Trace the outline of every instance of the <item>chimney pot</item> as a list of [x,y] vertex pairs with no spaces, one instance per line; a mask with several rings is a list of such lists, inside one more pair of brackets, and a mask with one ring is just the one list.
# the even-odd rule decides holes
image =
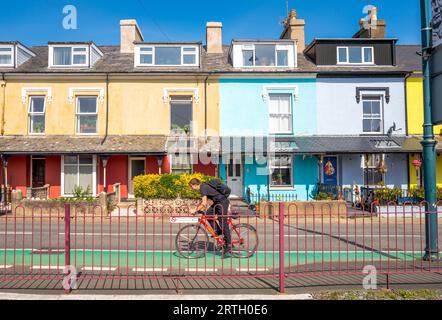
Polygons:
[[221,53],[223,52],[222,43],[222,23],[220,22],[207,22],[206,27],[206,37],[207,53],[211,54],[212,53]]
[[120,20],[120,53],[134,53],[134,41],[145,41],[136,20],[132,19],[125,20]]
[[289,39],[297,41],[297,47],[298,53],[302,53],[305,48],[305,20],[297,18],[297,11],[294,9],[292,9],[289,14],[288,18],[285,21],[284,26],[284,30],[279,38],[284,39]]

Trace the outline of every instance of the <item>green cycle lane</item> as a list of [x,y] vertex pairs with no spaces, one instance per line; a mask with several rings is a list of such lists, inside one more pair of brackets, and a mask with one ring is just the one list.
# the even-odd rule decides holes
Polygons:
[[[176,252],[164,251],[144,251],[90,250],[71,250],[70,264],[79,267],[93,267],[97,269],[104,268],[160,268],[164,269],[209,268],[226,269],[230,268],[271,269],[279,265],[279,252],[258,252],[249,258],[229,258],[223,259],[220,253],[208,252],[205,257],[198,259],[186,259],[178,256]],[[388,252],[364,251],[340,252],[336,251],[312,252],[285,252],[284,258],[286,267],[315,263],[317,264],[337,262],[345,263],[352,262],[389,261],[395,263],[401,261],[413,261],[422,257],[422,252],[414,251],[392,251]],[[65,256],[64,252],[53,253],[49,254],[31,250],[20,250],[0,250],[0,271],[6,266],[19,268],[23,266],[35,268],[53,266],[65,266]]]

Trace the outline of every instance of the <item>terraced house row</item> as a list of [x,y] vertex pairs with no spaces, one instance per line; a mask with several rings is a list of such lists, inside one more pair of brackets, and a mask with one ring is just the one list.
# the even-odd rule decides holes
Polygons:
[[[90,42],[49,42],[45,45],[28,48],[18,41],[0,42],[0,152],[3,158],[2,181],[26,194],[32,189],[48,185],[51,198],[72,195],[74,186],[90,187],[94,196],[105,190],[112,191],[114,184],[120,183],[122,198],[133,197],[133,178],[141,173],[198,172],[221,177],[232,187],[234,197],[244,198],[284,194],[299,200],[312,199],[317,183],[342,187],[351,194],[355,186],[375,186],[380,184],[405,189],[422,182],[418,162],[421,154],[422,116],[422,78],[419,46],[397,45],[397,39],[385,38],[386,22],[373,15],[377,28],[367,29],[355,23],[355,35],[351,38],[316,39],[305,45],[304,34],[305,23],[293,10],[287,18],[280,36],[273,39],[233,39],[228,46],[223,44],[221,22],[207,22],[206,42],[158,43],[144,38],[135,20],[121,20],[121,40],[119,46],[103,46]],[[442,158],[437,154],[438,183],[442,183]],[[269,143],[273,146],[272,153],[268,152]],[[438,141],[440,128],[436,128]]]

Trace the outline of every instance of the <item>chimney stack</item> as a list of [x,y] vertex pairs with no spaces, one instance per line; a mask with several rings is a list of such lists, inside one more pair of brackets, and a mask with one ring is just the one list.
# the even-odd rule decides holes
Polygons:
[[144,39],[136,20],[130,19],[128,20],[120,20],[120,49],[121,53],[134,53],[134,41],[144,41]]
[[364,18],[359,21],[360,29],[352,38],[385,38],[386,34],[386,21],[378,19],[377,8],[373,7],[369,14],[370,14],[370,18],[367,22]]
[[305,21],[302,19],[297,19],[297,14],[296,10],[292,9],[288,17],[284,22],[284,30],[280,37],[282,39],[286,39],[297,40],[297,45],[298,53],[302,53],[305,48]]
[[223,52],[222,43],[222,23],[220,22],[207,22],[206,27],[206,39],[207,53],[211,54],[212,53],[221,53]]

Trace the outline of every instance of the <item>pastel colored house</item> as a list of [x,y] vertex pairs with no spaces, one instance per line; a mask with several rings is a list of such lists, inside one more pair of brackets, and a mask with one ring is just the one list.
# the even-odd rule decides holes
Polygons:
[[[422,149],[419,142],[423,139],[423,125],[424,121],[423,114],[423,103],[424,105],[423,90],[422,57],[416,53],[421,51],[420,45],[406,45],[398,47],[398,55],[400,58],[399,63],[405,67],[410,74],[406,81],[406,93],[407,121],[408,135],[414,139],[416,145],[420,147],[417,151],[409,154],[409,179],[410,189],[419,186],[423,186],[423,175],[422,173],[423,167],[416,167],[412,162],[416,160],[422,161]],[[438,186],[442,186],[442,148],[440,143],[442,140],[442,126],[437,124],[434,128],[435,139],[439,142],[436,146],[437,155],[436,160],[436,181]]]
[[[310,136],[316,133],[316,77],[314,66],[301,54],[304,47],[304,21],[297,18],[296,13],[292,11],[280,39],[234,40],[228,48],[230,68],[219,76],[220,132],[222,148],[222,155],[220,165],[220,176],[224,178],[232,189],[233,195],[240,198],[259,200],[277,195],[288,195],[291,199],[303,200],[312,199],[318,180],[317,156],[307,155],[299,151],[293,140],[294,136]],[[269,148],[273,144],[275,148]]]
[[[211,45],[204,47],[200,42],[172,43],[153,43],[144,41],[142,34],[135,20],[122,20],[121,25],[121,46],[99,46],[91,42],[49,42],[47,46],[28,48],[19,43],[0,43],[1,47],[9,50],[0,61],[6,61],[0,67],[1,84],[0,93],[1,126],[0,149],[6,171],[2,170],[2,180],[15,189],[20,189],[25,196],[33,188],[49,186],[49,197],[71,196],[75,185],[90,189],[93,196],[104,190],[112,191],[114,184],[120,183],[122,199],[133,196],[133,177],[144,173],[191,172],[201,172],[212,175],[217,175],[217,163],[204,159],[211,156],[206,146],[211,134],[216,136],[218,131],[218,84],[208,73],[205,62],[213,49]],[[208,25],[207,33],[217,33],[218,26]]]

